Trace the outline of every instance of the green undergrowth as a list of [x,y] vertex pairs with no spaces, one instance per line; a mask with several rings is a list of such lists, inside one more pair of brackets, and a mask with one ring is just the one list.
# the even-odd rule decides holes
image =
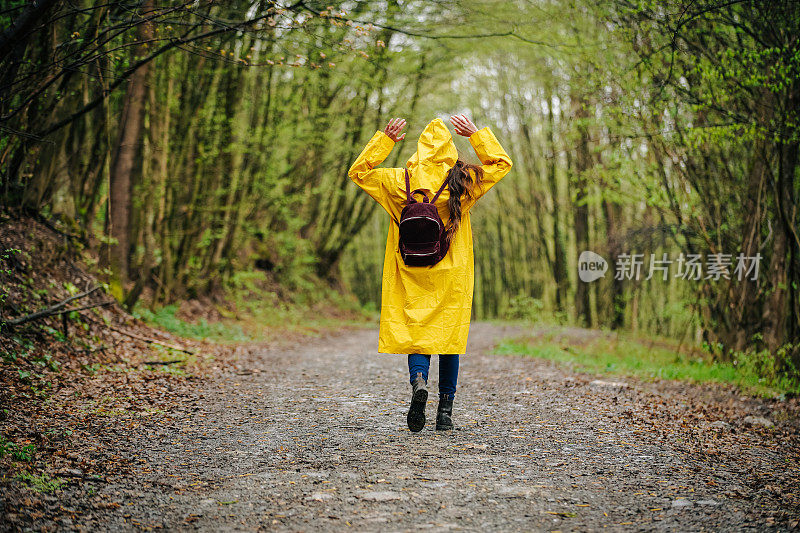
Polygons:
[[133,314],[152,326],[182,337],[224,343],[232,343],[269,340],[289,332],[312,335],[338,328],[377,323],[378,314],[373,309],[362,307],[352,296],[346,295],[318,280],[289,290],[268,285],[263,274],[257,272],[237,273],[225,295],[224,304],[208,304],[222,319],[211,321],[205,319],[189,320],[181,317],[179,302],[153,308],[148,307],[144,304],[137,306]]
[[191,322],[179,318],[177,314],[179,307],[176,303],[152,310],[147,308],[137,308],[132,314],[153,326],[182,337],[206,340],[219,341],[238,342],[250,340],[244,331],[241,325],[231,321],[217,322],[209,322],[204,318]]
[[36,448],[34,444],[18,444],[8,440],[4,435],[0,434],[0,459],[6,456],[10,456],[13,460],[30,462],[36,452]]
[[67,481],[64,479],[57,477],[51,477],[46,473],[36,474],[28,472],[25,472],[18,475],[17,478],[25,483],[33,490],[37,492],[52,493],[60,490]]
[[574,370],[599,375],[631,376],[649,380],[659,379],[678,380],[699,383],[718,383],[735,385],[744,393],[756,396],[783,398],[800,394],[800,381],[775,370],[774,363],[775,357],[766,352],[756,353],[739,353],[731,362],[715,361],[707,353],[695,351],[690,354],[682,353],[660,341],[629,337],[597,331],[574,328],[555,328],[550,332],[534,337],[524,337],[503,340],[493,352],[500,355],[517,355],[540,358],[563,364]]

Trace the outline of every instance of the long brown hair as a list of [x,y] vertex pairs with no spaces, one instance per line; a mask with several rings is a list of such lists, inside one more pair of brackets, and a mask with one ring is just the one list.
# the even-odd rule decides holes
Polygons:
[[461,200],[463,195],[468,199],[472,199],[472,194],[475,186],[480,184],[484,174],[483,170],[480,166],[468,163],[459,158],[453,167],[448,171],[447,180],[449,193],[448,206],[450,214],[446,229],[448,242],[452,242],[452,238],[458,229],[461,222],[462,208]]

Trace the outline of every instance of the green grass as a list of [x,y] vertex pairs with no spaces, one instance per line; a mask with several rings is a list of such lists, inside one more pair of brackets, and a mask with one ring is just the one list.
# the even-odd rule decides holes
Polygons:
[[189,338],[222,342],[243,342],[251,339],[243,330],[241,325],[222,322],[209,323],[206,319],[201,319],[194,323],[185,321],[177,317],[178,306],[174,304],[160,308],[154,311],[146,308],[136,308],[135,316],[154,326],[179,336]]
[[6,439],[6,437],[0,434],[0,458],[1,458],[7,455],[11,456],[14,460],[30,462],[36,450],[36,446],[32,444],[24,445],[19,445]]
[[574,370],[599,375],[633,376],[643,379],[663,379],[705,383],[712,382],[735,385],[748,394],[767,397],[782,397],[800,394],[800,382],[774,371],[770,354],[740,354],[731,362],[714,361],[705,354],[687,355],[661,345],[637,339],[600,333],[590,338],[572,338],[556,329],[551,333],[535,339],[506,339],[495,348],[494,353],[502,355],[518,355],[551,360],[567,366]]
[[236,310],[236,317],[244,326],[245,331],[257,340],[267,340],[284,332],[293,332],[312,336],[321,332],[343,327],[377,323],[378,310],[362,307],[354,297],[346,295],[315,276],[298,274],[290,279],[274,278],[262,272],[241,272],[234,275],[227,297]]
[[32,489],[37,492],[51,493],[60,489],[67,481],[59,477],[51,478],[46,472],[38,475],[26,472],[18,475],[16,478],[24,482]]
[[373,309],[363,308],[353,301],[347,300],[329,288],[319,294],[315,300],[293,302],[280,300],[272,293],[266,293],[259,299],[253,293],[234,295],[236,314],[225,308],[217,309],[226,318],[212,322],[202,319],[191,323],[178,317],[178,304],[172,304],[153,310],[141,305],[136,308],[133,314],[152,326],[182,337],[224,343],[232,343],[269,340],[288,332],[300,333],[311,336],[329,330],[352,326],[377,325],[379,313]]

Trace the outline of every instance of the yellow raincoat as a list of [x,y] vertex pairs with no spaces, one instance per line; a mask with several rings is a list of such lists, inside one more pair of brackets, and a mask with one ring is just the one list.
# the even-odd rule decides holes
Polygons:
[[[481,161],[485,174],[481,186],[475,189],[472,201],[462,197],[462,220],[446,256],[437,264],[430,266],[406,266],[399,253],[399,229],[397,222],[407,201],[405,187],[404,168],[374,168],[385,160],[395,144],[383,131],[377,131],[349,170],[349,177],[381,205],[391,217],[383,268],[379,352],[397,354],[462,354],[466,352],[474,285],[473,239],[470,221],[470,207],[509,171],[513,163],[487,126],[473,134],[469,140]],[[431,199],[445,179],[448,171],[456,162],[458,155],[449,130],[441,119],[435,119],[426,126],[419,139],[416,152],[407,162],[412,190],[422,188]],[[449,189],[445,188],[436,203],[439,215],[446,224],[449,219]]]

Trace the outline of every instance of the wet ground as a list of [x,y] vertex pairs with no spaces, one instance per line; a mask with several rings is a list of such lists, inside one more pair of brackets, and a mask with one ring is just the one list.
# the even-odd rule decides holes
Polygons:
[[775,415],[768,404],[734,397],[728,392],[693,386],[637,382],[576,374],[547,362],[521,357],[489,355],[495,341],[519,332],[508,326],[474,324],[470,336],[469,353],[463,356],[454,410],[455,432],[435,432],[437,361],[433,357],[427,427],[414,435],[404,424],[410,390],[404,356],[378,355],[376,330],[349,331],[302,342],[291,348],[251,353],[212,378],[195,381],[190,395],[172,410],[129,429],[126,443],[102,454],[127,460],[131,470],[104,483],[75,483],[44,499],[64,510],[56,525],[60,529],[127,530],[162,528],[170,530],[385,531],[432,530],[510,531],[663,530],[786,530],[798,525],[797,442],[786,442],[787,425],[780,430],[741,423],[745,415]]

